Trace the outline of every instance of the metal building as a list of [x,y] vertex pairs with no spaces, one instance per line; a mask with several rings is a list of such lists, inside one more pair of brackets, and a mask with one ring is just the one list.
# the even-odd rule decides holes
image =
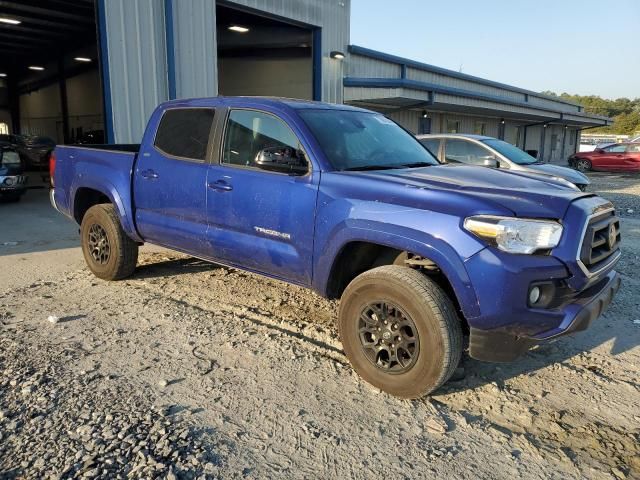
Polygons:
[[[577,148],[581,129],[610,124],[610,119],[584,113],[583,107],[557,98],[349,44],[350,0],[10,0],[0,3],[0,14],[14,18],[19,24],[4,25],[0,43],[0,88],[8,83],[7,105],[0,104],[0,120],[8,118],[14,132],[56,136],[57,141],[71,142],[87,130],[103,131],[108,142],[139,143],[149,114],[162,100],[221,95],[274,95],[354,104],[381,111],[416,133],[443,132],[482,133],[504,139],[536,154],[546,161],[561,162]],[[71,12],[59,8],[60,3],[76,5]]]

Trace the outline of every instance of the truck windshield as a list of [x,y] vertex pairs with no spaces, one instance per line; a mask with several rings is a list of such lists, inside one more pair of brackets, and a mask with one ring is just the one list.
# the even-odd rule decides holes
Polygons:
[[532,164],[537,162],[536,158],[533,157],[524,151],[517,147],[504,141],[495,139],[482,140],[482,141],[508,159],[519,165],[523,165]]
[[435,157],[409,133],[381,114],[357,111],[307,109],[299,111],[300,115],[318,141],[326,157],[336,170],[374,170],[421,167],[439,164]]

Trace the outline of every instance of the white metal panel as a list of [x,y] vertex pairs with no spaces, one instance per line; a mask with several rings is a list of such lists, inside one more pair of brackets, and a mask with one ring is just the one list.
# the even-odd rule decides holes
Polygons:
[[579,108],[578,106],[551,100],[551,99],[544,98],[530,95],[528,102],[533,106],[537,106],[543,108],[551,108],[555,110],[559,110],[569,112],[579,112]]
[[425,71],[413,68],[407,68],[407,79],[440,85],[446,87],[470,90],[475,92],[498,96],[511,100],[524,101],[524,94],[507,90],[496,87],[481,84],[468,80],[453,77],[433,72]]
[[148,118],[156,106],[167,98],[166,51],[164,25],[164,4],[162,0],[110,0],[104,2],[105,7],[106,37],[108,56],[112,116],[115,141],[119,143],[137,143],[141,140]]
[[401,78],[401,66],[397,64],[356,54],[350,54],[347,60],[348,77],[373,78]]
[[172,0],[174,48],[175,62],[176,92],[176,98],[208,97],[218,95],[217,63],[216,24],[216,6],[213,0],[192,0],[186,1]]

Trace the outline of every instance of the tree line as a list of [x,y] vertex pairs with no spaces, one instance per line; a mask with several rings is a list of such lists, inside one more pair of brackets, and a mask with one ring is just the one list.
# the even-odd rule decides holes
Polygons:
[[597,128],[589,131],[596,133],[606,133],[625,134],[632,135],[637,132],[640,132],[640,98],[631,99],[627,98],[609,99],[605,99],[595,95],[584,96],[565,93],[559,95],[551,91],[544,91],[543,94],[550,95],[578,103],[584,106],[587,113],[607,116],[613,118],[613,124],[608,127]]

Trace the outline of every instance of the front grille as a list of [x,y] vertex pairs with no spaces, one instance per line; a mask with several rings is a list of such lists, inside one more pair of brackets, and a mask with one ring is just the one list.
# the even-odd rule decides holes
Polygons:
[[620,222],[614,211],[612,210],[590,220],[586,228],[580,254],[580,259],[583,264],[590,272],[594,272],[607,265],[613,255],[619,251],[619,245],[621,240],[620,231]]

